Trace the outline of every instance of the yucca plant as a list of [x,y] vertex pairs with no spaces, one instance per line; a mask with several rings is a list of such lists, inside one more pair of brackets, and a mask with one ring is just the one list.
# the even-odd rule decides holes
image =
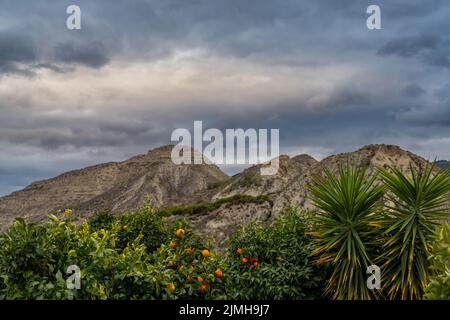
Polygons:
[[371,299],[375,297],[374,292],[367,288],[367,267],[372,264],[372,258],[375,254],[376,249],[375,234],[377,227],[378,210],[380,206],[380,200],[383,194],[383,187],[376,183],[376,175],[366,179],[365,169],[346,166],[339,168],[338,174],[334,175],[329,169],[325,168],[325,177],[315,178],[309,188],[313,202],[319,210],[313,219],[313,230],[312,234],[316,247],[312,253],[318,263],[330,263],[334,269],[327,283],[324,293],[334,299]]
[[450,190],[450,184],[449,171],[437,171],[433,165],[428,165],[421,171],[410,165],[410,175],[406,175],[396,168],[379,170],[381,178],[387,188],[386,211],[382,218],[383,254],[376,260],[383,272],[383,277],[388,284],[385,294],[389,299],[421,299],[429,280],[428,259],[432,248],[435,226],[448,216],[448,194]]

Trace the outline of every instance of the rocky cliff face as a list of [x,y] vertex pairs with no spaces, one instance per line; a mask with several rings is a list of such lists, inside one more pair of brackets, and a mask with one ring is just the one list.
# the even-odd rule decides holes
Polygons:
[[372,174],[376,167],[396,167],[405,172],[409,172],[409,165],[422,168],[427,164],[426,160],[396,146],[384,145],[368,145],[354,152],[340,154],[327,157],[320,162],[307,155],[299,155],[294,157],[280,156],[280,165],[278,173],[272,176],[260,176],[260,165],[254,166],[231,178],[214,165],[174,165],[169,157],[173,146],[166,146],[152,150],[147,154],[134,157],[124,162],[104,164],[66,173],[53,179],[34,183],[25,189],[0,199],[0,223],[3,228],[19,216],[35,221],[44,219],[47,213],[71,208],[87,214],[104,209],[119,213],[141,207],[150,195],[153,206],[162,207],[211,201],[236,195],[247,195],[254,196],[269,195],[272,201],[229,205],[221,207],[204,215],[186,216],[195,228],[201,228],[203,232],[222,242],[236,227],[254,219],[269,220],[286,207],[312,208],[308,196],[308,186],[313,176],[322,174],[325,166],[335,172],[341,164],[350,164],[365,167],[368,174]]
[[246,194],[256,196],[266,194],[271,195],[273,202],[273,208],[272,212],[275,216],[282,209],[286,207],[293,206],[306,209],[311,208],[311,204],[308,199],[308,185],[311,181],[312,177],[323,174],[324,167],[330,168],[333,172],[337,171],[340,165],[348,164],[363,167],[367,169],[367,174],[372,175],[376,167],[396,167],[406,173],[410,172],[410,164],[417,168],[423,168],[427,162],[426,160],[397,146],[389,145],[368,145],[354,152],[344,153],[330,156],[319,162],[307,155],[301,155],[290,158],[284,155],[280,157],[280,168],[277,175],[271,176],[261,176],[259,173],[260,166],[255,166],[248,169],[226,182],[223,186],[213,197],[218,198],[227,197],[236,194]]

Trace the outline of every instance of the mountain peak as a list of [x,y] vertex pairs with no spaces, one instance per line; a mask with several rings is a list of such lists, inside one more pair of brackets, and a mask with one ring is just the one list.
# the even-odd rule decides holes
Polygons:
[[147,152],[147,155],[162,154],[166,154],[170,155],[172,150],[175,145],[171,144],[167,144],[169,145],[165,145],[158,147],[156,147],[152,149]]

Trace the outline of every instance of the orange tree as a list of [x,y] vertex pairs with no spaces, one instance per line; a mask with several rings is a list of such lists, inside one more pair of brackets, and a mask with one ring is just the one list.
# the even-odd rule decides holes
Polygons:
[[193,299],[222,299],[226,298],[224,294],[224,280],[227,276],[226,267],[224,263],[224,259],[213,251],[208,244],[201,241],[198,236],[194,235],[184,221],[176,221],[172,227],[172,235],[169,240],[153,253],[153,259],[157,262],[162,263],[169,269],[173,270],[173,278],[166,285],[166,290],[170,293],[172,298]]
[[[116,220],[106,228],[102,228],[98,225],[92,228],[88,221],[78,226],[68,218],[64,221],[52,216],[47,224],[29,224],[22,220],[17,220],[6,233],[0,235],[0,299],[176,299],[181,298],[204,299],[220,298],[226,272],[221,258],[195,237],[183,223],[178,221],[176,226],[166,225],[168,232],[163,238],[165,242],[150,253],[145,243],[156,245],[155,238],[146,239],[148,225],[139,233],[126,238],[120,237],[133,229]],[[81,271],[81,287],[76,290],[67,288],[66,273],[68,266],[76,265]],[[158,221],[154,219],[153,224],[159,225]]]
[[321,296],[326,271],[325,267],[314,265],[309,258],[312,249],[309,238],[306,234],[306,226],[302,219],[302,214],[292,209],[287,210],[270,225],[259,222],[254,222],[237,231],[229,240],[228,265],[226,284],[226,293],[229,298],[236,299],[313,299]]
[[114,225],[121,227],[116,232],[116,247],[124,249],[128,243],[134,241],[137,237],[141,236],[141,241],[146,247],[148,252],[152,252],[158,248],[169,239],[169,232],[168,225],[162,212],[154,209],[147,205],[142,208],[139,208],[132,212],[122,215],[115,215],[107,211],[101,211],[88,221],[92,230],[96,231],[102,229],[108,230]]
[[[53,215],[48,223],[39,225],[29,224],[22,220],[17,220],[6,233],[0,236],[0,298],[5,299],[160,299],[171,298],[171,294],[164,289],[165,284],[173,277],[173,271],[168,269],[161,263],[154,263],[148,253],[144,244],[140,243],[141,237],[127,244],[125,248],[118,248],[116,244],[118,225],[113,225],[110,230],[102,229],[93,232],[87,222],[78,227],[69,220],[60,220]],[[68,266],[76,265],[81,271],[81,286],[78,290],[68,289],[66,282],[66,273]]]

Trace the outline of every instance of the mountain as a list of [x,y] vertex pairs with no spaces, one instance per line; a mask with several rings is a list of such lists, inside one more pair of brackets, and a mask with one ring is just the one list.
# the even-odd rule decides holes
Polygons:
[[417,168],[422,168],[426,165],[427,161],[423,158],[412,153],[404,150],[397,146],[379,144],[381,145],[368,145],[354,152],[344,153],[330,156],[319,162],[307,155],[301,155],[290,158],[285,155],[280,156],[280,168],[277,175],[271,176],[260,176],[259,171],[260,165],[251,167],[240,174],[225,182],[221,190],[214,195],[213,198],[227,197],[236,194],[245,194],[255,196],[266,194],[271,195],[273,200],[273,214],[275,214],[285,207],[290,206],[296,206],[302,208],[310,208],[311,204],[308,200],[308,185],[311,181],[311,178],[323,172],[325,166],[336,172],[340,164],[348,164],[366,168],[369,175],[373,173],[376,167],[395,167],[406,173],[410,171],[410,164]]
[[150,151],[144,155],[139,155],[123,162],[107,163],[65,173],[55,178],[34,183],[22,190],[0,199],[0,225],[4,226],[10,223],[17,216],[24,217],[32,221],[38,221],[46,217],[47,213],[70,208],[88,213],[104,209],[116,212],[123,212],[143,205],[147,197],[151,195],[151,201],[153,205],[158,207],[183,204],[191,204],[202,200],[209,186],[229,179],[216,165],[176,165],[171,162],[170,155],[173,146],[165,146]]
[[[367,168],[367,175],[371,175],[376,167],[396,167],[406,173],[410,171],[410,164],[421,169],[427,164],[426,160],[397,146],[387,145],[368,145],[356,151],[329,156],[320,162],[305,154],[292,157],[285,155],[279,156],[279,169],[277,174],[272,176],[261,176],[260,171],[261,165],[255,165],[232,177],[228,177],[217,166],[209,164],[189,165],[174,165],[169,157],[173,146],[164,146],[122,162],[103,164],[65,173],[55,178],[34,183],[22,190],[0,199],[0,224],[3,229],[17,217],[24,217],[32,221],[39,221],[45,218],[47,213],[70,208],[88,215],[103,209],[118,213],[131,210],[143,205],[149,195],[155,207],[169,207],[179,205],[187,206],[198,203],[215,203],[219,205],[212,210],[197,214],[180,214],[189,221],[195,229],[201,229],[203,234],[212,238],[220,244],[236,227],[256,219],[265,221],[271,219],[287,207],[312,208],[308,195],[308,185],[314,176],[323,174],[325,166],[336,172],[340,165],[347,163]],[[239,196],[246,201],[223,201],[224,198],[233,199]]]
[[439,160],[434,163],[443,170],[445,170],[450,169],[450,161],[444,160]]
[[210,236],[219,246],[236,227],[247,223],[254,219],[268,221],[281,212],[284,207],[296,207],[307,210],[313,208],[308,196],[308,185],[314,176],[322,175],[326,166],[336,173],[340,165],[349,164],[366,168],[367,175],[372,175],[377,167],[395,167],[406,173],[410,173],[410,165],[416,168],[424,168],[428,162],[423,158],[394,145],[368,145],[354,152],[344,153],[330,156],[320,161],[304,154],[292,157],[285,155],[279,156],[279,169],[277,174],[272,176],[260,176],[260,169],[262,165],[255,165],[245,170],[241,173],[221,183],[214,191],[211,201],[239,195],[246,195],[256,197],[269,196],[272,201],[257,201],[253,203],[242,203],[227,205],[209,213],[187,217],[194,227],[198,226],[202,233]]

